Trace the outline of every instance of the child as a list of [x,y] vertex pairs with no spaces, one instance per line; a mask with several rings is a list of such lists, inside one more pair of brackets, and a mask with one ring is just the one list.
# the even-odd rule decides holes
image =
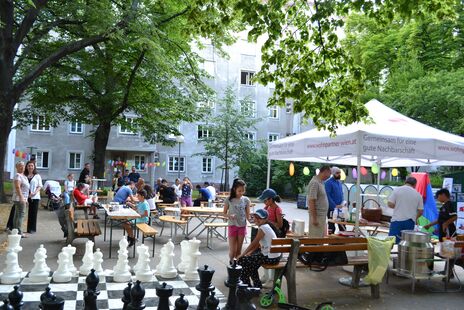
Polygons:
[[246,188],[246,184],[243,180],[235,179],[232,186],[229,197],[224,202],[224,214],[228,219],[228,230],[229,252],[230,263],[241,254],[241,250],[246,232],[246,228],[247,220],[250,216],[250,207],[251,203],[248,197],[244,196]]
[[129,222],[124,222],[123,227],[126,231],[128,235],[129,247],[135,245],[135,240],[134,233],[132,227],[134,223],[148,223],[150,211],[149,203],[145,200],[148,199],[148,193],[144,189],[137,191],[136,198],[139,200],[136,206],[129,202],[125,203],[129,205],[142,217],[134,219]]
[[450,200],[450,193],[448,189],[443,188],[436,192],[436,197],[442,205],[439,211],[439,215],[437,220],[430,223],[424,226],[425,230],[437,224],[439,225],[439,240],[443,242],[443,239],[447,237],[451,237],[455,234],[456,230],[455,222],[457,218],[456,208],[452,204]]
[[263,191],[262,193],[258,198],[258,200],[263,201],[265,205],[264,210],[268,211],[268,221],[272,223],[277,229],[282,229],[283,223],[283,218],[282,209],[277,204],[277,202],[281,202],[281,197],[272,189],[270,188]]
[[[188,177],[184,177],[183,182],[181,186],[181,194],[180,201],[181,207],[185,208],[186,207],[191,207],[193,206],[192,197],[192,192],[193,186],[189,178]],[[190,212],[182,210],[180,215],[188,215]],[[186,220],[187,218],[181,216],[181,219]]]

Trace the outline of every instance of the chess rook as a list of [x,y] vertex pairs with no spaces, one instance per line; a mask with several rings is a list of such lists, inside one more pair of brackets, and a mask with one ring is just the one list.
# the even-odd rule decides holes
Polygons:
[[156,294],[159,298],[159,301],[157,310],[169,310],[169,297],[171,297],[173,293],[173,288],[171,285],[167,285],[164,281],[162,284],[156,287]]

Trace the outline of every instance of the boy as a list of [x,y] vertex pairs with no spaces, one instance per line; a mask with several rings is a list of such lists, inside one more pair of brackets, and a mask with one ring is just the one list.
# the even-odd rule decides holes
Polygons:
[[454,235],[456,231],[455,220],[456,222],[457,216],[456,210],[453,206],[450,200],[450,193],[448,189],[443,188],[436,192],[436,197],[442,205],[439,211],[439,215],[437,220],[428,224],[423,227],[427,229],[434,225],[439,224],[439,238],[441,242],[442,240],[448,236],[450,237]]

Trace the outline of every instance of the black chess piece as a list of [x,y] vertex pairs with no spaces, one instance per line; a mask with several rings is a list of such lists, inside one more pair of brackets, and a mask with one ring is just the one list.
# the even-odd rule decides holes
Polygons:
[[21,309],[24,304],[23,299],[23,292],[19,290],[19,286],[15,285],[13,291],[9,293],[8,298],[11,305],[14,309],[15,310],[21,310]]
[[226,281],[225,280],[225,285],[229,288],[229,292],[227,301],[226,305],[221,309],[224,310],[236,310],[237,300],[236,292],[238,284],[241,283],[240,278],[242,271],[242,267],[239,265],[237,265],[237,260],[234,259],[233,263],[227,267],[228,277]]
[[87,276],[85,281],[86,281],[87,288],[84,292],[83,296],[84,302],[84,310],[98,310],[97,303],[97,298],[101,291],[97,290],[97,289],[99,282],[99,277],[97,273],[96,273],[94,269],[91,269],[91,271]]
[[200,268],[197,269],[200,279],[200,283],[196,285],[196,289],[201,292],[200,298],[198,303],[197,310],[206,310],[206,298],[210,295],[208,294],[216,288],[211,284],[213,275],[214,275],[215,270],[214,269],[210,269],[208,265],[204,265],[204,267]]
[[260,292],[260,288],[250,288],[247,284],[239,283],[237,289],[236,295],[238,304],[236,308],[238,310],[256,310],[256,306],[255,305],[251,303],[251,298],[259,296]]
[[6,298],[3,302],[3,304],[4,305],[0,306],[0,310],[14,310],[14,308],[10,305],[8,300]]
[[207,297],[206,302],[206,309],[209,310],[220,310],[220,308],[218,306],[220,301],[219,300],[215,295],[216,294],[215,291],[212,291],[210,295],[210,296]]
[[171,285],[167,285],[164,281],[162,284],[157,286],[156,289],[156,294],[159,298],[158,305],[158,310],[169,310],[169,297],[171,297],[173,293],[173,288]]
[[141,281],[137,280],[131,289],[130,294],[131,301],[127,309],[130,310],[142,310],[145,308],[145,304],[143,303],[143,299],[145,295],[145,290],[141,285]]
[[63,310],[65,302],[63,298],[59,297],[58,297],[53,294],[51,298],[44,298],[39,306],[40,309],[45,310]]
[[187,310],[189,305],[189,304],[188,300],[184,298],[185,295],[181,293],[179,298],[176,299],[175,304],[175,309],[173,310]]
[[121,299],[124,305],[123,306],[123,310],[127,310],[127,308],[131,300],[130,293],[132,285],[132,282],[129,282],[127,287],[123,290],[123,295],[122,299]]
[[48,285],[45,289],[45,292],[41,294],[40,299],[41,303],[42,302],[48,299],[52,299],[55,295],[51,290],[49,286]]

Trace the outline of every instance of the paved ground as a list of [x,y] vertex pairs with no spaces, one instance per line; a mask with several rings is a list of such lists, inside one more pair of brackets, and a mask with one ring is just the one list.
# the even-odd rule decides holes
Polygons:
[[[370,299],[370,288],[353,289],[339,285],[337,279],[349,275],[341,268],[335,267],[321,273],[316,273],[301,269],[297,270],[297,293],[299,304],[312,308],[316,302],[333,301],[337,309],[462,309],[462,303],[464,299],[464,291],[443,293],[433,293],[432,290],[443,290],[443,283],[439,280],[418,282],[415,295],[411,293],[409,280],[392,276],[389,284],[381,283],[381,298],[377,300]],[[34,252],[40,244],[44,244],[48,252],[47,264],[54,270],[57,266],[57,255],[65,243],[54,213],[40,208],[39,215],[39,225],[37,233],[22,241],[23,250],[19,255],[23,270],[30,270],[33,265],[32,261]],[[215,250],[206,249],[206,234],[199,237],[203,241],[201,249],[202,255],[199,263],[211,266],[216,270],[213,283],[223,292],[227,292],[224,282],[227,275],[226,270],[228,245],[215,239]],[[0,226],[2,230],[0,234],[0,268],[3,269],[5,260],[4,241],[7,235],[3,230],[7,219],[10,205],[0,205]],[[297,209],[295,203],[281,203],[288,219],[302,219],[307,220],[307,211]],[[100,248],[105,255],[104,268],[112,268],[116,262],[116,258],[108,259],[108,242],[104,242],[102,236],[96,239],[96,247]],[[80,266],[82,257],[84,253],[84,239],[78,239],[72,244],[78,248],[75,258],[75,266]],[[163,236],[156,239],[156,253],[160,250],[162,244],[167,241],[167,237]],[[450,285],[453,290],[459,288],[459,283],[455,278]],[[122,231],[116,228],[115,233],[115,240],[122,236]],[[464,271],[458,267],[459,278],[464,279]],[[152,262],[153,269],[159,259],[155,253],[155,258]],[[176,265],[180,252],[180,246],[176,250]],[[117,245],[116,242],[113,246],[113,255],[116,256]],[[130,259],[131,265],[135,264],[134,259]],[[150,238],[146,244],[151,246]]]

